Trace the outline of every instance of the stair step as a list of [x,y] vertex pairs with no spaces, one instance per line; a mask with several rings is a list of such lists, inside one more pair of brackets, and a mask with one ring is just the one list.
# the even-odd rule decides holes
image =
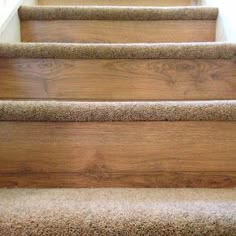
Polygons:
[[5,99],[66,99],[75,100],[79,99],[86,100],[179,100],[226,99],[236,99],[236,44],[221,43],[149,44],[87,44],[33,43],[24,43],[20,44],[0,44],[0,98]]
[[159,7],[137,7],[85,6],[55,6],[46,7],[38,6],[34,7],[24,6],[19,9],[19,15],[21,19],[22,35],[22,40],[26,42],[80,42],[85,43],[90,42],[99,43],[126,43],[139,42],[143,43],[160,42],[196,42],[215,41],[215,36],[216,20],[218,13],[218,8],[200,7],[171,7],[167,8]]
[[231,236],[235,235],[236,219],[236,207],[235,203],[236,189],[230,189],[214,190],[204,189],[10,189],[0,189],[0,196],[1,200],[0,207],[0,230],[3,235],[13,235],[24,236],[26,231],[28,235],[85,235],[89,236],[100,235],[158,235],[162,236],[181,235],[185,236],[194,234],[197,235],[226,235]]
[[94,5],[107,6],[105,5],[114,6],[187,6],[192,4],[196,2],[197,1],[187,0],[38,0],[38,5]]
[[170,101],[148,102],[87,102],[65,101],[6,101],[2,100],[0,103],[0,120],[5,121],[72,121],[78,121],[82,122],[86,121],[93,122],[118,121],[197,121],[227,121],[236,121],[236,100],[222,101]]
[[212,101],[150,102],[83,102],[49,101],[0,101],[0,187],[196,187],[236,187],[236,161],[235,157],[236,149],[236,101]]

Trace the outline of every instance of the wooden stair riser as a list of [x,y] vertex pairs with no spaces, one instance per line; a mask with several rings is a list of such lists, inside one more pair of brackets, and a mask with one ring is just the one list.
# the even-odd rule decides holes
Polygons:
[[211,42],[215,41],[216,20],[170,20],[148,21],[123,21],[93,20],[68,20],[34,21],[28,20],[30,21],[22,21],[21,25],[22,33],[22,42],[69,42],[80,43],[78,42],[86,43],[90,42],[99,43],[146,43],[169,42]]
[[190,122],[103,122],[99,123],[77,122],[0,122],[0,187],[7,187],[138,187],[236,187],[236,160],[235,156],[236,150],[236,122]]
[[222,59],[116,59],[25,59],[21,58],[15,59],[10,59],[2,58],[0,61],[0,98],[17,99],[17,98],[30,99],[82,99],[121,100],[180,100],[185,99],[190,100],[213,99],[236,99],[236,66],[234,60]]
[[39,0],[38,3],[40,5],[95,5],[104,6],[108,5],[113,6],[111,5],[118,6],[186,6],[191,5],[196,3],[196,1],[188,0]]

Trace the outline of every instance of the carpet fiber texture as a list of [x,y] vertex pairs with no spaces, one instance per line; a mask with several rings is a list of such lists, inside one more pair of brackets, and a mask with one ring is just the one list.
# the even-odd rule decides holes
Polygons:
[[4,101],[0,101],[0,120],[5,121],[77,121],[86,122],[125,121],[190,121],[198,121],[202,120],[207,121],[236,121],[236,100],[228,101],[191,101],[169,102],[165,101],[161,102],[86,102],[52,101]]
[[165,7],[167,8],[159,7],[125,7],[103,6],[49,6],[44,7],[40,6],[36,7],[24,6],[19,9],[19,15],[22,20],[216,20],[218,13],[218,8],[210,7]]
[[1,235],[8,236],[21,236],[29,235],[33,236],[54,235],[65,235],[69,236],[80,235],[92,236],[99,235],[123,235],[132,236],[136,235],[163,236],[172,236],[176,235],[187,236],[193,235],[210,236],[235,236],[236,230],[236,189],[225,189],[213,190],[207,189],[39,189],[0,189],[0,229]]
[[79,44],[51,43],[15,43],[17,44],[2,43],[0,46],[0,58],[47,58],[70,59],[236,59],[236,43],[171,43],[135,44],[100,44],[102,43],[94,44]]

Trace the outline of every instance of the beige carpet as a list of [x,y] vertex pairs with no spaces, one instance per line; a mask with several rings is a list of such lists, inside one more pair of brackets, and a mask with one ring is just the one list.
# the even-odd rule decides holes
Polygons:
[[0,58],[48,58],[71,59],[232,59],[236,58],[236,43],[218,43],[214,42],[212,43],[144,43],[122,44],[96,43],[29,43],[15,43],[11,44],[7,43],[0,43]]
[[159,7],[131,7],[97,6],[45,6],[47,7],[39,6],[24,6],[19,9],[19,15],[22,20],[216,20],[218,15],[218,9],[213,7],[165,7],[167,8]]
[[0,189],[0,229],[1,235],[8,236],[45,235],[92,235],[126,235],[173,236],[177,235],[184,236],[196,235],[203,236],[236,236],[236,189],[221,189],[217,190],[201,189],[59,189],[46,189],[38,190],[14,189],[10,190],[4,189]]
[[111,121],[190,121],[236,121],[236,100],[216,101],[179,101],[139,102],[90,102],[68,101],[26,101],[0,100],[0,120],[3,121],[82,121],[98,122]]

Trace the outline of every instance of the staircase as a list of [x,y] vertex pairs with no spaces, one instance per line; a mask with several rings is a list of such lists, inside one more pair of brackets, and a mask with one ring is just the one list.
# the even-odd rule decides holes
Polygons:
[[22,20],[22,40],[26,42],[58,42],[91,43],[145,43],[168,42],[199,42],[214,41],[215,37],[215,30],[217,14],[217,8],[196,7],[194,8],[183,7],[178,8],[138,7],[80,6],[67,6],[59,7],[22,7],[19,12],[20,17]]
[[236,235],[236,99],[236,45],[228,42],[215,42],[216,22],[219,9],[193,6],[196,1],[182,0],[130,0],[126,1],[108,0],[39,0],[37,7],[22,6],[19,10],[23,43],[0,44],[0,231],[2,235],[231,235]]

